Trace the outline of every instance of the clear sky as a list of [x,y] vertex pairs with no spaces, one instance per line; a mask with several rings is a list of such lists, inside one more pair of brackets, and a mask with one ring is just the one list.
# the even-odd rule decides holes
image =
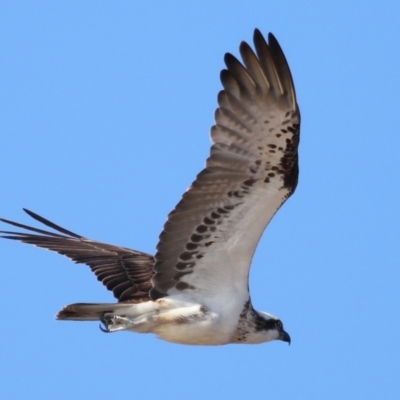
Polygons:
[[399,267],[400,245],[399,191],[400,177],[400,2],[396,1],[124,1],[2,1],[0,5],[0,216],[29,224],[33,222],[20,208],[26,207],[84,236],[152,253],[166,216],[203,166],[209,150],[209,130],[213,122],[224,52],[237,54],[240,40],[252,41],[253,28],[276,34],[291,66],[302,116],[300,155],[300,179],[298,189],[274,218],[261,241],[253,261],[250,285],[254,307],[280,316],[292,338],[291,347],[280,341],[254,346],[190,347],[165,343],[152,336],[127,333],[103,334],[95,323],[56,322],[53,315],[65,304],[76,302],[111,302],[113,297],[86,268],[50,252],[4,240],[0,242],[1,317],[0,322],[0,399],[104,399],[108,398],[157,399],[395,399],[400,399],[400,276]]

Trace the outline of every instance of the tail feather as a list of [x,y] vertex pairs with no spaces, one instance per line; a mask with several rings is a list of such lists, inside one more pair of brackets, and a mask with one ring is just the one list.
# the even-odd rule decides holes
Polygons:
[[120,311],[127,307],[131,308],[133,306],[130,304],[112,303],[76,303],[65,306],[61,309],[56,316],[56,320],[63,320],[86,321],[95,321],[100,320],[104,313],[111,313],[116,311]]

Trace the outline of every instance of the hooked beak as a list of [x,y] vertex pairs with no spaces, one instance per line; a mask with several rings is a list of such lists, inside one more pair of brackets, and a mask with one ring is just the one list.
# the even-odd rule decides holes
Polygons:
[[286,331],[282,330],[279,335],[278,339],[288,343],[290,346],[291,340],[291,339],[289,335]]

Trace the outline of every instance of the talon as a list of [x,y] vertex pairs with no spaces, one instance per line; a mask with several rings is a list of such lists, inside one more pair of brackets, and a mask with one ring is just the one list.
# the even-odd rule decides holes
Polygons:
[[101,324],[100,322],[99,328],[102,332],[109,333],[127,329],[130,325],[131,321],[125,317],[116,315],[112,315],[111,313],[104,313],[99,317]]
[[111,332],[108,327],[108,326],[110,322],[111,321],[107,321],[105,317],[106,313],[105,312],[101,315],[100,319],[101,323],[99,325],[100,330],[105,333],[111,333]]
[[99,328],[102,332],[107,333],[111,333],[111,332],[107,327],[106,325],[104,329],[102,326],[102,324],[99,324]]

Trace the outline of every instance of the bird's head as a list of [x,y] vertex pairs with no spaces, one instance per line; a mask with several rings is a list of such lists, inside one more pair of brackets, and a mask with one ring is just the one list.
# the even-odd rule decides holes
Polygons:
[[291,339],[288,333],[283,329],[283,325],[280,319],[277,318],[272,315],[265,312],[257,311],[257,316],[255,326],[254,339],[258,338],[259,343],[266,342],[274,340],[280,340],[288,343],[289,344],[291,343]]

